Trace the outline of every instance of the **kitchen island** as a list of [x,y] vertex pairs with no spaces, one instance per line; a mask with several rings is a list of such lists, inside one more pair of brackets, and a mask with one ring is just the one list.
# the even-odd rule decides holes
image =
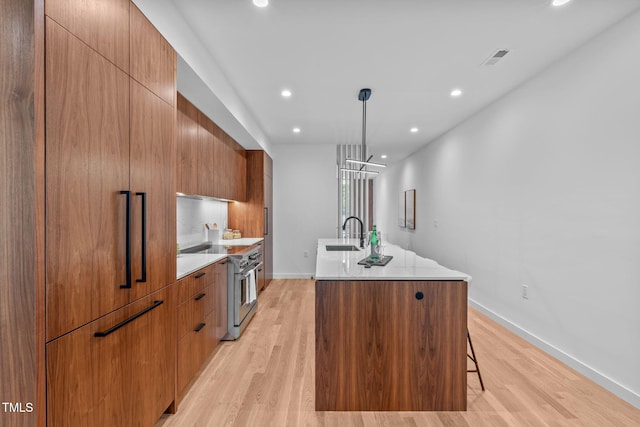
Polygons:
[[359,246],[358,239],[318,239],[316,274],[316,411],[455,411],[466,410],[466,376],[467,288],[470,277],[463,273],[445,268],[438,263],[386,242],[385,255],[394,257],[387,265],[368,268],[357,263],[368,255],[368,251],[328,251],[327,246]]

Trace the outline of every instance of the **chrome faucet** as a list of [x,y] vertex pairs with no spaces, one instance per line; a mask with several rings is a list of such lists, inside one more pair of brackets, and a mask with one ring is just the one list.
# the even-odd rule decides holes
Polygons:
[[342,227],[343,231],[347,228],[346,227],[347,222],[351,219],[356,219],[360,224],[360,248],[364,248],[364,233],[363,229],[364,229],[363,223],[358,217],[354,216],[349,216],[345,221]]

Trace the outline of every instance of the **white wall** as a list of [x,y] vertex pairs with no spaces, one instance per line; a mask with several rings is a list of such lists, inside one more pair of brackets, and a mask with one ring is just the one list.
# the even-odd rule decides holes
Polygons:
[[[316,247],[318,238],[336,236],[337,216],[336,146],[331,144],[325,145],[273,145],[274,232],[274,278],[309,278],[315,274]],[[304,256],[307,251],[308,257]]]
[[[445,135],[375,179],[376,222],[385,228],[389,239],[452,268],[471,274],[470,302],[636,406],[640,408],[640,273],[640,148],[640,13],[636,13]],[[417,188],[417,229],[413,232],[397,227],[398,191]],[[521,298],[521,284],[528,284],[529,300]]]

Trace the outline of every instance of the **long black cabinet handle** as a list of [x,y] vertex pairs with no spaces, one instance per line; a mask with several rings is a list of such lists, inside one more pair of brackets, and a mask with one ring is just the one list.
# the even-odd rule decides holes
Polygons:
[[120,288],[124,288],[126,289],[131,288],[132,281],[131,274],[131,207],[131,191],[125,190],[121,190],[120,193],[126,195],[126,210],[125,233],[125,258],[126,278],[126,282],[124,285],[120,285]]
[[203,329],[206,325],[206,323],[200,323],[196,328],[195,330],[194,328],[194,332],[196,332],[196,333]]
[[264,235],[268,235],[269,234],[268,223],[269,216],[268,207],[265,207],[264,210],[264,216],[265,214],[264,223]]
[[136,314],[128,318],[114,326],[104,331],[94,333],[94,337],[105,337],[145,314],[150,311],[162,304],[163,304],[163,300],[155,300],[152,305],[148,307]]
[[196,274],[195,277],[197,279],[202,277],[205,276],[206,273],[202,272],[203,273]]
[[137,281],[135,282],[142,283],[146,282],[147,265],[146,246],[146,223],[147,213],[146,192],[136,192],[136,196],[142,196],[141,217],[142,221],[141,222],[141,278],[135,280]]
[[205,296],[206,296],[206,293],[201,293],[195,297],[195,301],[197,301],[201,299]]

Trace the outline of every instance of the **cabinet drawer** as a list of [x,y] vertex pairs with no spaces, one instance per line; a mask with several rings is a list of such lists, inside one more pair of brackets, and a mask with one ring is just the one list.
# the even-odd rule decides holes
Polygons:
[[178,395],[183,396],[185,389],[202,366],[219,342],[216,338],[216,332],[215,317],[212,313],[201,323],[195,328],[187,333],[178,343],[177,384]]
[[201,292],[192,296],[189,300],[178,306],[178,337],[179,339],[189,332],[195,330],[199,324],[203,323],[207,313],[207,307],[213,303],[214,295],[208,286]]
[[169,286],[46,344],[47,374],[47,417],[49,426],[85,425],[89,426],[112,425],[116,426],[135,425],[153,425],[174,399],[175,370],[175,300],[173,296],[173,287]]
[[182,303],[186,301],[191,297],[195,295],[209,285],[215,282],[215,264],[212,264],[201,269],[181,279],[177,282],[178,290],[178,303]]

